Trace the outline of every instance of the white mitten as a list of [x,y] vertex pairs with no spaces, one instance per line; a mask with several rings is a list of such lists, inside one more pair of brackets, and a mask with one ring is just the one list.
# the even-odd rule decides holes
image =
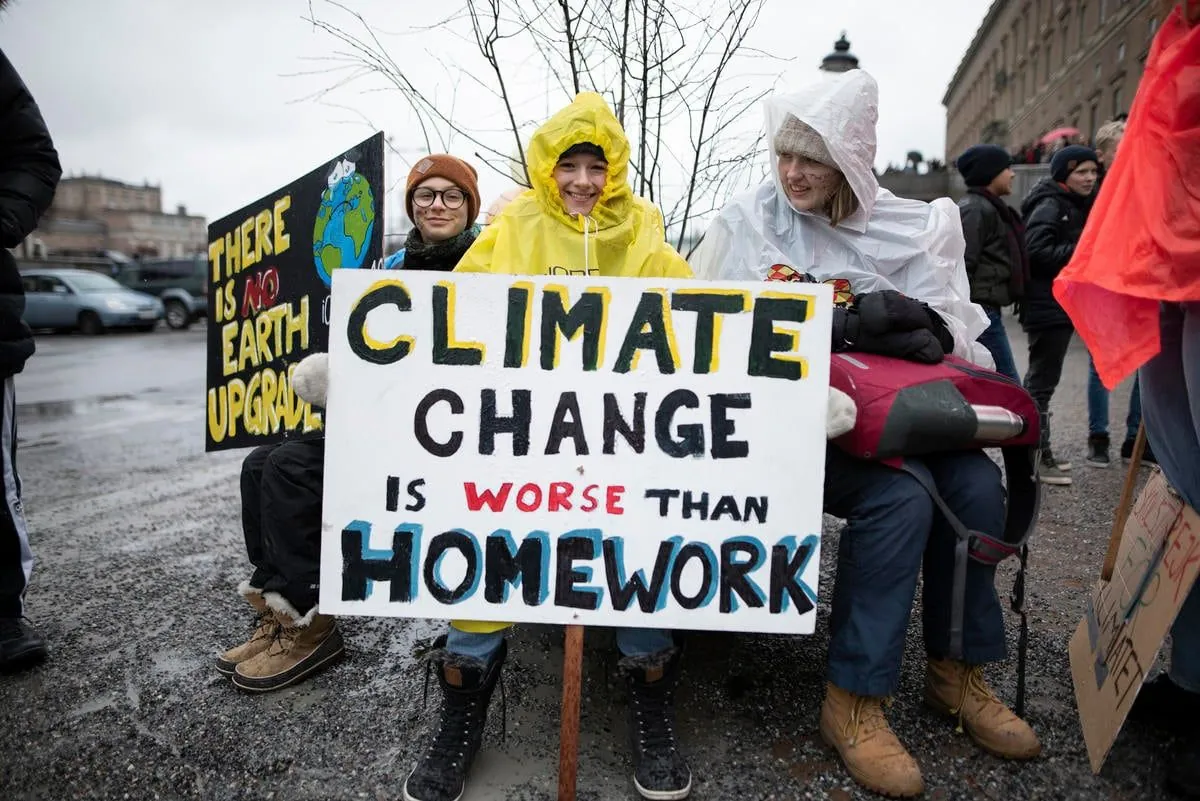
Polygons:
[[323,352],[310,354],[297,364],[292,375],[292,386],[296,393],[303,400],[313,405],[321,407],[325,407],[328,385],[328,354]]
[[857,414],[857,407],[852,398],[845,393],[831,386],[829,390],[826,427],[827,431],[827,439],[834,439],[852,430],[855,426]]

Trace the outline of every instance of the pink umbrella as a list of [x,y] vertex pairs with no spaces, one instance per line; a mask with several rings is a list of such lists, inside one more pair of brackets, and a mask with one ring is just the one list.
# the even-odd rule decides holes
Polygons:
[[1045,134],[1039,141],[1044,144],[1050,144],[1064,137],[1070,138],[1076,136],[1080,133],[1078,129],[1074,127],[1060,127]]

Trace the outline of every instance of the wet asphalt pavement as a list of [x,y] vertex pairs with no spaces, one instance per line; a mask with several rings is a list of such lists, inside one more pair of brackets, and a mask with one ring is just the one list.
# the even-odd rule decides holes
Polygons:
[[[397,799],[436,708],[436,684],[423,708],[424,673],[411,656],[416,642],[440,631],[441,623],[353,618],[343,621],[349,658],[300,687],[256,698],[239,693],[213,669],[213,655],[247,635],[251,616],[234,589],[248,574],[241,540],[237,479],[242,452],[203,453],[204,341],[202,327],[183,333],[39,337],[38,353],[17,381],[21,471],[36,563],[26,610],[49,640],[53,658],[40,669],[0,679],[0,801],[78,799]],[[1048,489],[1030,569],[1031,626],[1028,718],[1043,740],[1044,756],[1029,764],[1008,764],[984,754],[920,704],[924,664],[919,625],[911,626],[903,680],[889,719],[922,766],[930,799],[1156,799],[1171,743],[1154,730],[1128,723],[1100,776],[1089,769],[1074,702],[1066,649],[1103,556],[1124,467],[1096,470],[1084,466],[1086,354],[1076,340],[1054,408],[1055,450],[1075,463],[1073,487]],[[808,638],[704,634],[691,637],[678,703],[682,737],[694,769],[694,799],[876,799],[856,787],[817,735],[829,606],[822,601],[818,633]],[[561,630],[525,626],[513,635],[506,674],[507,738],[501,738],[499,693],[493,703],[488,737],[464,801],[555,798]],[[579,791],[581,801],[635,798],[625,749],[625,691],[616,674],[610,633],[593,631],[585,653]],[[822,551],[822,599],[829,595],[837,527],[830,526]],[[1015,659],[989,671],[1000,696],[1012,701]],[[1128,387],[1113,394],[1113,421],[1124,420]],[[1019,365],[1025,367],[1024,340],[1012,324]],[[999,579],[1003,597],[1012,583],[1010,564]],[[1015,653],[1016,618],[1009,615],[1010,642]]]

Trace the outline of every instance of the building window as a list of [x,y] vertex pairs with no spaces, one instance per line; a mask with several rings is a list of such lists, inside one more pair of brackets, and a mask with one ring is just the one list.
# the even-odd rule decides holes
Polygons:
[[1108,0],[1099,0],[1099,17],[1098,22],[1101,26],[1106,21],[1107,17],[1107,12]]
[[1086,32],[1086,24],[1087,4],[1083,3],[1079,5],[1078,18],[1078,49],[1083,50]]
[[1112,95],[1112,113],[1111,118],[1115,118],[1123,112],[1122,95],[1122,86],[1119,84],[1113,88]]
[[1149,38],[1153,38],[1156,33],[1159,26],[1159,20],[1155,17],[1150,20],[1149,25]]
[[1096,62],[1094,69],[1094,76],[1097,81],[1101,79],[1102,73],[1102,65],[1100,62]]
[[1123,62],[1125,58],[1126,50],[1126,46],[1123,40],[1118,46],[1117,55],[1117,59],[1118,63]]
[[1069,27],[1066,21],[1064,21],[1061,33],[1061,51],[1060,64],[1064,65],[1067,63],[1069,55]]

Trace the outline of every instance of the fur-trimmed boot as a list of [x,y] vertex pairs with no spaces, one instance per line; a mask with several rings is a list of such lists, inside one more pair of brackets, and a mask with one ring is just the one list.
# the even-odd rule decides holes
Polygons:
[[430,664],[437,672],[442,701],[438,726],[426,750],[406,780],[403,789],[403,801],[457,801],[464,792],[471,765],[482,743],[490,700],[500,677],[507,652],[507,643],[502,641],[500,648],[487,665],[476,660],[460,657],[444,652],[447,638],[443,636],[433,643],[437,651]]
[[945,715],[957,717],[962,728],[980,747],[998,757],[1015,760],[1033,759],[1041,753],[1041,745],[1032,728],[1008,708],[993,692],[984,678],[981,666],[972,666],[960,661],[929,659],[926,680],[925,699],[930,706]]
[[680,673],[680,650],[676,647],[658,657],[626,657],[621,660],[629,693],[628,735],[634,771],[635,788],[643,798],[667,801],[687,798],[690,792],[692,776],[686,760],[680,750],[675,730],[674,695]]
[[316,606],[303,616],[285,599],[279,593],[267,592],[262,596],[274,613],[277,627],[267,647],[253,657],[237,665],[232,678],[233,684],[240,689],[252,692],[266,692],[284,688],[300,681],[341,659],[344,655],[344,641],[333,616],[320,614]]
[[821,711],[819,728],[822,739],[836,750],[853,779],[869,790],[889,797],[900,798],[914,797],[924,793],[924,784],[918,765],[891,729],[883,711],[881,698],[857,695],[827,682],[826,696]]
[[238,588],[239,594],[248,601],[255,612],[253,632],[247,641],[226,651],[217,658],[216,665],[218,672],[226,676],[232,676],[238,664],[247,660],[262,652],[270,643],[278,626],[274,613],[267,605],[262,594],[262,590],[251,586],[248,581],[243,581]]

